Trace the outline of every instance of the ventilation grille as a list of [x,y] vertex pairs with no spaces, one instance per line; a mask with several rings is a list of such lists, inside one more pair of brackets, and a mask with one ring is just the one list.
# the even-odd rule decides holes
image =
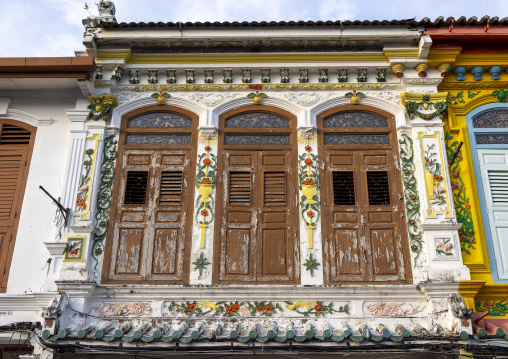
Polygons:
[[355,192],[354,177],[353,172],[349,171],[334,171],[332,179],[333,181],[333,187],[334,205],[356,205]]
[[146,200],[147,181],[148,177],[148,171],[128,171],[127,174],[126,186],[124,204],[127,205],[144,205]]
[[21,128],[15,126],[4,124],[1,131],[0,140],[0,145],[28,145],[30,142],[31,132]]
[[163,171],[161,175],[160,193],[159,200],[159,206],[177,206],[181,205],[182,195],[183,171]]
[[390,205],[390,193],[389,188],[388,173],[384,171],[368,171],[367,174],[367,183],[368,189],[369,205]]
[[488,176],[491,194],[492,199],[492,203],[495,204],[508,205],[508,171],[488,171]]
[[282,171],[277,172],[264,172],[264,204],[270,206],[286,206],[286,172]]
[[230,172],[229,185],[229,205],[236,205],[241,204],[250,205],[251,203],[251,195],[252,187],[251,172]]
[[21,155],[10,155],[6,156],[0,156],[0,221],[6,221],[10,218],[16,192],[22,157]]

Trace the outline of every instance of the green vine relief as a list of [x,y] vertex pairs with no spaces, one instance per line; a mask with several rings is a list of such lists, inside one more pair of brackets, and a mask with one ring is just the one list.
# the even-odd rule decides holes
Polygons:
[[101,168],[101,177],[98,192],[96,215],[97,227],[93,237],[91,257],[96,261],[95,268],[97,268],[98,258],[104,252],[104,240],[106,236],[109,218],[111,204],[112,186],[113,186],[115,162],[117,155],[117,148],[116,150],[117,141],[113,138],[116,136],[109,136],[105,138],[104,147],[104,156]]
[[402,139],[399,139],[400,147],[400,157],[402,164],[402,176],[404,184],[404,191],[406,208],[407,226],[410,238],[410,242],[411,250],[416,253],[415,264],[416,266],[416,260],[421,252],[423,244],[422,235],[419,228],[420,216],[420,201],[417,189],[417,183],[414,174],[415,173],[413,143],[412,139],[407,135],[402,135]]
[[475,310],[478,312],[484,312],[482,313],[488,312],[488,316],[494,316],[503,317],[508,314],[508,304],[506,300],[494,300],[491,304],[491,302],[487,300],[483,304],[479,301],[475,303]]
[[[460,174],[460,163],[463,159],[462,152],[460,151],[450,169],[451,175],[455,179],[451,181],[454,204],[458,222],[463,224],[462,228],[459,231],[461,246],[461,250],[470,255],[469,249],[475,249],[474,244],[476,245],[474,225],[471,210],[471,205],[469,202],[469,197],[466,197],[464,184]],[[448,160],[451,160],[456,152],[460,141],[453,141],[453,136],[446,132],[445,137],[447,154]]]
[[[409,101],[406,102],[405,107],[406,110],[409,115],[411,120],[415,119],[416,117],[420,118],[424,120],[433,120],[436,116],[442,119],[444,114],[447,110],[447,103],[443,101],[444,102],[435,102],[437,103],[430,102],[430,95],[423,95],[423,99],[421,102]],[[434,109],[434,111],[430,113],[423,113],[419,111],[420,109],[427,110]]]

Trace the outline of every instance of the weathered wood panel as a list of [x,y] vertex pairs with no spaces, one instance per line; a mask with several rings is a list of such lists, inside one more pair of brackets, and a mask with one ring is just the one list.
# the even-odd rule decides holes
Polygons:
[[[323,127],[324,120],[338,113],[335,109],[328,111],[318,116],[318,143],[320,154],[320,175],[322,195],[324,255],[325,284],[337,284],[354,282],[369,284],[408,283],[410,279],[409,264],[409,251],[403,212],[401,175],[397,167],[398,157],[394,118],[389,114],[364,106],[350,107],[341,107],[341,112],[349,111],[374,113],[387,119],[389,126],[380,128],[370,127],[355,128]],[[384,134],[389,137],[389,144],[384,143],[375,145],[356,143],[333,145],[324,145],[324,134],[358,134],[363,136]]]
[[142,229],[134,229],[127,228],[119,230],[118,252],[116,263],[116,274],[140,274],[142,257],[142,250],[144,230]]

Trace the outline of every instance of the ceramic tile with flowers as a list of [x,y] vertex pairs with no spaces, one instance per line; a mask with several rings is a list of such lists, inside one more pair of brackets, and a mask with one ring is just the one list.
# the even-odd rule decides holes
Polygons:
[[286,308],[303,315],[306,317],[313,315],[317,317],[320,316],[325,316],[328,314],[338,313],[342,313],[349,314],[349,310],[348,305],[341,306],[337,309],[333,309],[333,301],[326,305],[324,305],[322,301],[303,302],[299,302],[293,303],[285,300]]

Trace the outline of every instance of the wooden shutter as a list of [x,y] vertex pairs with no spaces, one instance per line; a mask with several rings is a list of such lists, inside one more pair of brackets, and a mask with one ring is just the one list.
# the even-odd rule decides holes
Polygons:
[[185,234],[189,233],[188,218],[191,191],[188,187],[191,164],[191,150],[125,150],[123,156],[120,171],[119,187],[116,200],[117,210],[114,222],[113,245],[112,251],[113,255],[108,276],[111,281],[127,281],[131,282],[158,281],[178,283],[184,281],[183,254],[185,246]]
[[325,212],[325,256],[328,281],[332,283],[363,282],[393,282],[403,280],[405,276],[405,267],[400,229],[402,225],[399,204],[397,198],[398,181],[394,178],[395,174],[391,166],[394,160],[390,151],[377,150],[350,151],[329,150],[324,152],[327,165],[324,174],[323,188]]
[[221,198],[225,198],[225,204],[221,210],[220,251],[219,281],[230,283],[291,283],[294,279],[296,223],[296,205],[292,171],[290,165],[291,151],[239,151],[229,150],[224,153],[222,167],[223,185],[220,189],[225,195],[219,194],[218,209]]
[[493,253],[497,268],[499,279],[505,280],[508,279],[508,152],[505,150],[496,150],[478,149],[478,155],[484,194],[489,227],[493,245]]
[[28,168],[35,135],[35,128],[26,128],[18,126],[15,121],[7,120],[0,120],[0,292],[5,292],[7,283],[12,254],[14,247],[15,239],[28,172]]

